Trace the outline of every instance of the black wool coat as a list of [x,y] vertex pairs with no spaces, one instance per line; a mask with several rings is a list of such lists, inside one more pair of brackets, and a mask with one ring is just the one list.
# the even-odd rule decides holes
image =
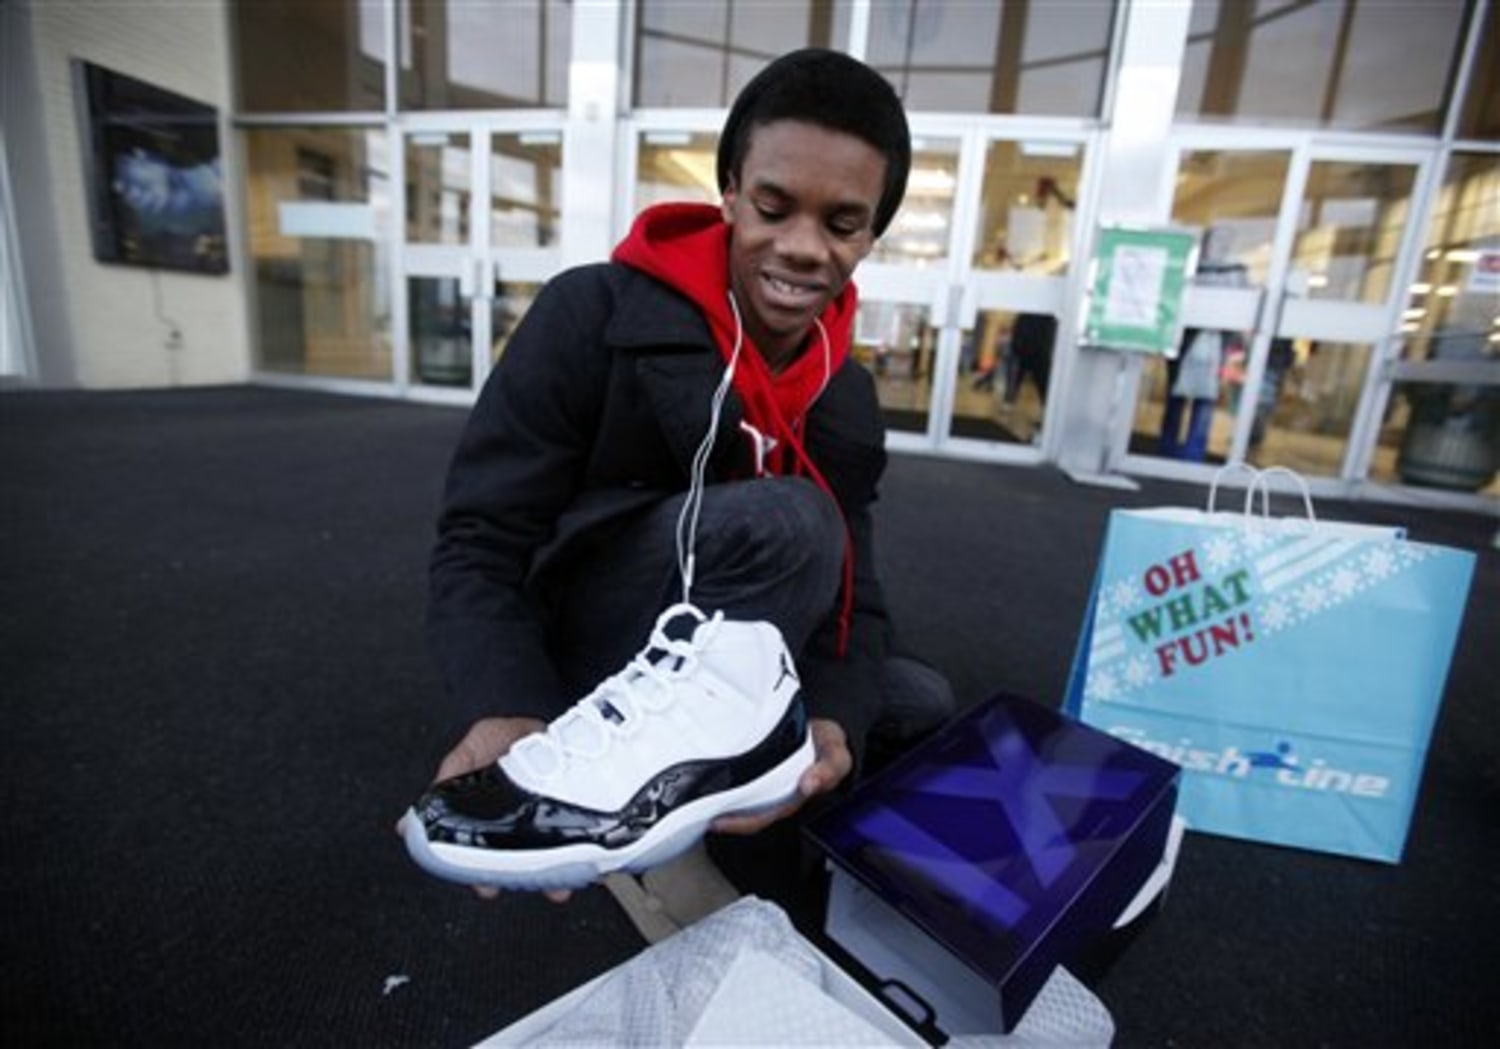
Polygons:
[[[657,500],[688,490],[692,460],[709,424],[711,399],[725,367],[703,315],[689,300],[655,279],[625,265],[606,263],[571,269],[548,282],[517,328],[473,409],[451,463],[430,569],[427,635],[450,701],[448,729],[457,733],[484,716],[547,716],[573,702],[548,654],[545,589],[549,575],[628,516]],[[879,671],[888,643],[885,604],[873,565],[870,511],[885,464],[884,433],[873,378],[851,358],[841,366],[807,416],[803,444],[836,495],[853,540],[855,582],[851,631],[846,656],[837,655],[838,609],[833,607],[797,660],[811,716],[836,720],[856,748],[879,708]],[[738,430],[744,411],[733,392],[725,400],[706,480],[710,485],[752,475],[749,444]]]

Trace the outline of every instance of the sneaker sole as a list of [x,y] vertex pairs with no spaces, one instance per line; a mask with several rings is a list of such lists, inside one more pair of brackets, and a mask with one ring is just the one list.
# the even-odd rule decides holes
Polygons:
[[410,809],[402,819],[400,828],[410,854],[418,865],[436,877],[460,883],[523,890],[562,890],[583,888],[609,873],[624,870],[635,874],[661,865],[678,856],[702,838],[713,821],[721,817],[753,815],[775,810],[795,798],[802,773],[814,762],[815,752],[810,733],[792,755],[757,779],[732,790],[701,798],[669,814],[634,842],[615,850],[591,843],[579,843],[546,850],[490,850],[430,841],[420,818]]

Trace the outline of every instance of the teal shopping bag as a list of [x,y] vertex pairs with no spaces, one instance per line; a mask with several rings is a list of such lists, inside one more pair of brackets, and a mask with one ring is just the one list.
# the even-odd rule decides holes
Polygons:
[[1474,566],[1474,554],[1410,541],[1397,530],[1317,521],[1163,508],[1113,511],[1071,673],[1065,709],[1082,720],[1180,764],[1184,770],[1178,812],[1193,830],[1392,862],[1401,857]]

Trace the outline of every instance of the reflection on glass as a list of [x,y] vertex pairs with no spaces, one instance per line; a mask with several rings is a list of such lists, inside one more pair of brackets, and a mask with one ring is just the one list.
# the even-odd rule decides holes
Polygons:
[[960,352],[960,374],[955,396],[952,432],[956,436],[1015,443],[1039,443],[1057,331],[1057,318],[1046,314],[981,311],[973,331],[965,333]]
[[644,132],[639,143],[635,205],[638,210],[657,203],[678,201],[719,202],[716,175],[717,133]]
[[1394,386],[1371,468],[1371,479],[1500,496],[1500,385],[1406,382]]
[[976,3],[963,0],[879,0],[871,5],[867,61],[891,81],[910,110],[1092,117],[1099,111],[1114,8],[1108,0],[1073,0],[1067,3],[1014,0],[1004,3]]
[[[1500,251],[1500,156],[1488,154],[1455,154],[1452,158],[1429,225],[1420,278],[1411,286],[1401,329],[1408,337],[1403,352],[1408,360],[1471,359],[1479,355],[1494,361],[1500,353],[1500,275],[1492,276],[1485,270]],[[1471,350],[1476,344],[1482,351],[1477,355]]]
[[870,255],[872,261],[925,266],[941,262],[947,258],[950,239],[958,165],[959,141],[946,139],[924,140],[913,141],[913,156],[906,194],[901,207]]
[[399,12],[401,42],[400,107],[407,109],[565,108],[571,43],[572,4],[567,0],[507,0],[503,3],[477,3],[472,0],[405,0]]
[[490,242],[493,246],[527,248],[552,246],[559,240],[562,175],[561,134],[556,132],[537,132],[513,135],[497,134],[492,137],[491,175]]
[[308,3],[301,0],[264,0],[227,4],[232,26],[233,67],[237,82],[239,113],[381,111],[384,107],[385,60],[387,51],[386,4],[376,0],[360,0],[356,3]]
[[461,294],[457,278],[433,278],[417,277],[408,279],[408,304],[412,375],[414,381],[430,385],[465,387],[470,385],[472,370],[472,332],[470,300]]
[[1283,465],[1310,476],[1338,476],[1347,450],[1349,434],[1372,356],[1370,345],[1277,339],[1271,342],[1261,388],[1253,392],[1245,390],[1243,373],[1229,378],[1227,396],[1237,409],[1255,411],[1247,460],[1255,466]]
[[633,98],[637,107],[727,107],[747,81],[776,56],[804,47],[847,48],[850,0],[777,0],[773,3],[748,3],[743,0],[639,0],[636,25]]
[[490,357],[492,364],[500,359],[513,334],[541,290],[542,284],[526,282],[506,282],[497,280],[492,305],[491,333],[492,339]]
[[[473,303],[462,295],[457,278],[419,278],[408,280],[412,380],[423,384],[463,388],[471,386],[473,365]],[[489,302],[491,343],[488,358],[492,364],[500,359],[513,333],[539,292],[541,285],[527,282],[508,282],[496,279]]]
[[1360,3],[1344,0],[1194,0],[1177,106],[1178,117],[1208,121],[1359,130],[1393,130],[1436,133],[1441,129],[1452,73],[1460,59],[1466,0],[1431,0],[1425,3]]
[[388,247],[380,235],[387,227],[390,204],[385,132],[379,130],[318,127],[245,130],[247,234],[254,275],[258,341],[255,351],[256,367],[269,371],[325,376],[391,379],[391,356]]
[[1032,141],[995,141],[987,149],[978,233],[973,264],[982,269],[1016,270],[1043,275],[1062,275],[1067,272],[1073,236],[1073,220],[1083,156],[1082,146],[1075,143]]
[[472,201],[470,136],[465,132],[417,132],[407,136],[405,148],[406,180],[406,236],[409,243],[461,245],[468,244]]
[[930,409],[932,369],[937,347],[938,331],[931,325],[928,307],[866,300],[859,305],[853,355],[875,375],[879,399],[887,426],[890,430],[926,433]]
[[[1204,461],[1221,465],[1227,458],[1240,412],[1254,412],[1246,460],[1256,466],[1284,465],[1309,476],[1338,477],[1347,450],[1348,438],[1371,359],[1371,346],[1274,338],[1269,348],[1262,384],[1253,391],[1247,388],[1248,346],[1235,343],[1224,352],[1217,395],[1208,407]],[[1147,362],[1142,374],[1142,394],[1136,406],[1130,452],[1143,455],[1162,454],[1162,425],[1168,419],[1173,378],[1168,362],[1155,357]]]
[[1495,140],[1500,137],[1500,41],[1497,37],[1497,26],[1500,22],[1500,6],[1491,2],[1488,8],[1471,71],[1458,128],[1459,138]]
[[1283,151],[1239,151],[1197,150],[1182,153],[1174,194],[1172,219],[1175,224],[1202,229],[1228,230],[1229,258],[1244,266],[1250,285],[1263,287],[1270,262],[1277,218],[1290,161],[1290,153]]
[[1388,297],[1395,259],[1407,218],[1416,171],[1414,166],[1318,161],[1311,166],[1300,212],[1297,236],[1293,251],[1293,285],[1304,284],[1310,298],[1381,303]]
[[1187,329],[1179,356],[1171,360],[1152,356],[1143,365],[1130,446],[1131,453],[1192,462],[1223,463],[1227,458],[1240,401],[1249,348],[1242,333]]

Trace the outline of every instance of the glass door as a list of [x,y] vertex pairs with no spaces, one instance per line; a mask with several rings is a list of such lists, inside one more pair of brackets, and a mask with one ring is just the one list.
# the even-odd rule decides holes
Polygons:
[[904,203],[855,277],[861,293],[853,354],[873,373],[891,447],[928,447],[940,440],[945,392],[958,344],[953,315],[958,304],[954,282],[963,137],[959,134],[920,126],[913,129],[913,159]]
[[1128,451],[1130,469],[1193,478],[1226,461],[1288,466],[1311,478],[1351,480],[1359,468],[1361,435],[1378,387],[1375,367],[1399,321],[1398,264],[1417,247],[1409,217],[1426,169],[1422,151],[1342,148],[1301,143],[1229,146],[1208,135],[1180,143],[1170,211],[1172,223],[1201,232],[1199,270],[1184,304],[1184,332],[1175,360],[1149,359],[1141,372]]
[[972,237],[964,244],[963,305],[960,311],[961,343],[948,432],[951,442],[974,440],[1040,449],[1061,339],[1060,332],[1079,229],[1078,203],[1085,176],[1086,147],[1084,138],[1040,130],[1034,134],[1003,138],[978,135],[974,153],[981,176],[971,190],[975,203],[968,225]]
[[1083,228],[1076,211],[1085,177],[1086,133],[1040,125],[1033,131],[1011,120],[1003,132],[934,121],[914,126],[914,164],[903,208],[860,275],[862,310],[857,349],[875,374],[892,448],[938,448],[988,458],[1039,461],[1058,347],[1067,341],[1062,326],[1078,231]]
[[440,123],[424,120],[401,135],[404,205],[399,274],[398,385],[424,395],[467,400],[480,385],[542,283],[560,267],[562,130],[496,127],[473,121]]
[[1384,357],[1377,395],[1368,419],[1371,439],[1366,442],[1366,476],[1376,483],[1422,489],[1428,501],[1492,507],[1500,492],[1500,153],[1456,152],[1450,156],[1434,193],[1419,265],[1402,271],[1413,278],[1404,290],[1399,338]]

